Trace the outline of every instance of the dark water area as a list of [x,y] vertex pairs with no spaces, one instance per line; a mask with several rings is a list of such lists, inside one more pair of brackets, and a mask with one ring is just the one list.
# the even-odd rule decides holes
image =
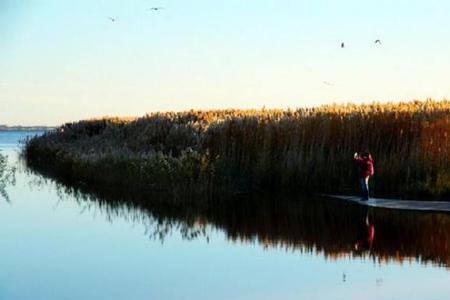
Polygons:
[[171,201],[153,196],[91,190],[81,184],[74,185],[60,182],[28,168],[18,156],[18,141],[30,133],[0,133],[0,153],[8,155],[9,164],[17,167],[15,184],[6,187],[10,203],[0,199],[0,262],[0,299],[447,299],[450,291],[450,214],[414,212],[367,208],[338,200],[287,194],[265,195],[245,195],[224,199],[218,197],[208,200]]

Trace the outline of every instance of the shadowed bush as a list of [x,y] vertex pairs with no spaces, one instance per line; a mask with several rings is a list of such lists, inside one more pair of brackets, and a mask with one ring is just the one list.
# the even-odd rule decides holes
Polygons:
[[357,188],[355,183],[356,171],[351,158],[354,152],[368,149],[375,158],[375,175],[372,182],[374,194],[378,196],[444,198],[450,195],[450,168],[449,132],[450,101],[430,101],[389,104],[351,105],[330,105],[313,108],[290,110],[240,110],[194,111],[175,113],[157,113],[134,119],[109,118],[66,124],[53,131],[27,141],[24,151],[27,162],[53,171],[61,176],[89,184],[122,186],[127,188],[156,190],[186,195],[191,193],[234,192],[289,189],[293,191],[355,193]]

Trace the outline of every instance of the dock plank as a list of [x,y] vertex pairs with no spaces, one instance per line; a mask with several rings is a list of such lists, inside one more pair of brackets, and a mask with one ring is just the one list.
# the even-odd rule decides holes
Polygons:
[[431,201],[409,200],[392,199],[378,198],[372,198],[368,201],[364,201],[359,197],[355,196],[343,195],[335,195],[325,194],[321,196],[332,198],[339,199],[356,203],[365,206],[371,207],[391,209],[406,210],[429,211],[440,212],[450,212],[450,202],[444,201]]

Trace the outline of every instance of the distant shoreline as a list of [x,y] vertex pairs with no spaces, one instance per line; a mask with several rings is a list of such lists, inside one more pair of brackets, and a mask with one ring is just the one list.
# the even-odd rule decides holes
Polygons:
[[0,132],[3,131],[45,131],[54,129],[57,127],[43,126],[10,126],[0,125]]

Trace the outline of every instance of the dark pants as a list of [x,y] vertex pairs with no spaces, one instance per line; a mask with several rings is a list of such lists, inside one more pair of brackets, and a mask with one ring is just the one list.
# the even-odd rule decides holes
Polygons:
[[365,200],[369,200],[369,186],[368,181],[369,183],[369,177],[360,177],[359,179],[361,190],[362,199]]

